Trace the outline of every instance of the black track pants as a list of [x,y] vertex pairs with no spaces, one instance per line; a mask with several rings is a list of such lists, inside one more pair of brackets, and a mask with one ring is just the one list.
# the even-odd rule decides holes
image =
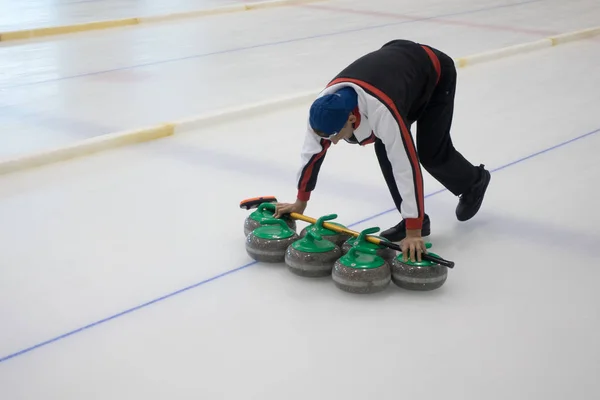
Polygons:
[[[461,155],[453,146],[450,134],[453,115],[457,75],[453,59],[438,50],[432,49],[440,61],[441,73],[440,79],[428,103],[416,122],[417,126],[416,145],[421,165],[427,171],[447,189],[457,196],[468,190],[478,177],[478,169]],[[383,142],[377,139],[374,145],[376,154],[383,174],[395,204],[399,211],[402,200],[395,182]]]

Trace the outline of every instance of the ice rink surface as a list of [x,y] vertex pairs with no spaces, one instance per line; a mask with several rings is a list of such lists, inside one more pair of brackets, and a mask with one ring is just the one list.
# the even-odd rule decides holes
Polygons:
[[[268,194],[293,202],[300,149],[310,102],[139,145],[0,177],[0,399],[359,399],[596,399],[600,397],[600,294],[598,193],[600,130],[600,40],[586,40],[460,69],[453,132],[455,146],[469,159],[494,171],[481,212],[473,220],[460,224],[453,215],[457,200],[426,174],[427,210],[432,219],[432,251],[456,262],[445,285],[437,291],[417,294],[391,286],[382,294],[363,296],[346,294],[335,288],[331,279],[298,278],[281,265],[254,263],[244,252],[243,222],[249,213],[238,209],[240,199]],[[84,138],[317,88],[355,58],[394,38],[407,38],[436,46],[455,58],[551,35],[599,25],[600,6],[594,1],[423,1],[377,2],[335,1],[202,18],[182,22],[78,34],[0,45],[3,74],[0,78],[1,157],[73,142]],[[385,229],[399,221],[371,148],[339,144],[329,151],[306,215],[338,214],[337,220],[357,230],[375,226]]]

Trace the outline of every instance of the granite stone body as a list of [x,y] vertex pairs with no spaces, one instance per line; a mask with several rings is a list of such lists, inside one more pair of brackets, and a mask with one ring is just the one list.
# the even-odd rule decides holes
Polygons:
[[266,239],[255,236],[254,233],[250,233],[247,237],[245,244],[246,250],[250,257],[257,261],[271,263],[284,262],[287,248],[296,240],[299,238],[297,234],[287,238],[279,239]]
[[391,269],[390,265],[386,260],[380,267],[367,269],[353,267],[344,265],[338,260],[334,265],[332,273],[332,277],[335,284],[341,290],[352,293],[365,294],[380,292],[386,289],[389,285],[391,281]]
[[342,255],[341,249],[336,245],[334,249],[326,252],[309,252],[301,251],[290,246],[287,248],[285,256],[285,262],[291,272],[297,275],[305,277],[322,277],[331,275],[334,264]]
[[414,263],[402,261],[402,255],[400,254],[391,262],[392,278],[392,282],[399,287],[410,290],[423,291],[427,291],[440,288],[447,280],[448,271],[447,267],[429,262]]

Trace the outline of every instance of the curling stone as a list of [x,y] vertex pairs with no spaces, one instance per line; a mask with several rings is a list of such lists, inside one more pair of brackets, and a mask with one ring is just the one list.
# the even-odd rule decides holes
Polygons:
[[[264,221],[268,219],[272,219],[274,214],[276,210],[276,205],[272,203],[263,203],[258,206],[258,208],[245,219],[244,226],[244,236],[246,237],[255,229],[259,227],[264,225]],[[287,215],[281,218],[289,226],[295,233],[297,228],[296,221]]]
[[[331,214],[329,215],[323,216],[316,220],[314,224],[309,225],[303,229],[300,233],[300,237],[304,237],[307,231],[311,231],[320,235],[323,239],[328,240],[332,242],[338,246],[342,246],[342,245],[351,235],[344,233],[339,233],[332,230],[328,229],[323,226],[323,222],[337,218],[337,214]],[[332,223],[330,224],[335,225],[345,229],[346,227],[338,223]]]
[[[356,238],[352,237],[344,242],[341,248],[343,255],[347,254],[351,247],[358,243],[362,246],[365,247],[373,248],[377,250],[376,254],[381,257],[389,263],[395,258],[397,253],[396,250],[390,248],[382,245],[378,245],[370,242],[366,240],[366,235],[374,233],[379,231],[378,226],[373,228],[369,228],[362,231],[360,233]],[[387,241],[386,239],[376,236],[379,239],[383,241]]]
[[334,264],[342,255],[341,249],[331,241],[324,239],[318,234],[309,230],[303,238],[294,242],[287,248],[285,256],[285,262],[291,272],[297,275],[307,277],[322,277],[331,275]]
[[273,218],[262,221],[263,225],[248,234],[245,247],[248,255],[257,261],[271,263],[284,262],[286,250],[293,242],[300,238],[283,220]]
[[362,246],[359,244],[352,247],[347,254],[341,257],[335,264],[332,273],[332,277],[336,286],[341,290],[352,293],[366,294],[379,292],[385,290],[391,281],[391,271],[390,264],[381,257],[376,254],[377,250],[373,248]]
[[[442,286],[445,282],[447,278],[447,267],[431,261],[422,260],[421,262],[403,261],[403,256],[401,252],[391,263],[392,275],[392,280],[394,284],[402,288],[410,290],[425,291],[433,290]],[[431,243],[426,243],[427,248],[431,247]],[[432,255],[437,256],[435,253],[427,252]]]

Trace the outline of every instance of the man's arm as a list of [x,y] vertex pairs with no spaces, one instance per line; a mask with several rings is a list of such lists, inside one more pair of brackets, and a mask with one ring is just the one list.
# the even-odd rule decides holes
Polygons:
[[295,203],[278,203],[276,207],[275,218],[279,218],[284,215],[289,213],[296,212],[302,214],[306,208],[311,192],[315,188],[319,171],[331,142],[321,138],[316,135],[308,125],[303,146],[301,152],[301,165],[297,174],[297,198]]
[[306,202],[310,199],[310,195],[316,185],[319,172],[327,151],[332,142],[318,137],[308,126],[304,143],[301,152],[301,166],[297,174],[297,198],[301,201]]

